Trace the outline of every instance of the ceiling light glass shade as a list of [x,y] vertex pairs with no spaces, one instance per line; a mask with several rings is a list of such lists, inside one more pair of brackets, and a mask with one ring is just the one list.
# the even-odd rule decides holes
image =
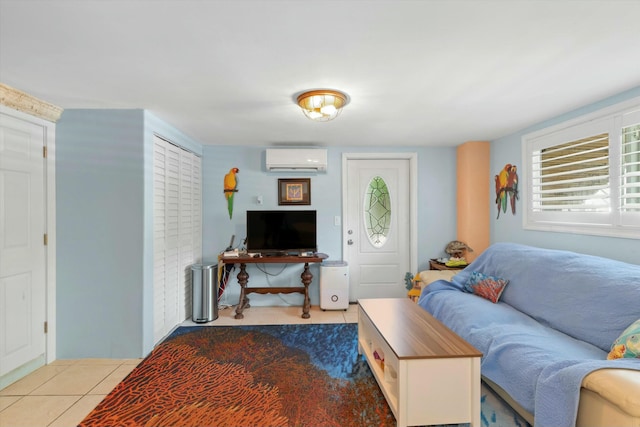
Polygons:
[[302,109],[303,113],[310,119],[316,121],[328,121],[333,119],[339,115],[343,106],[347,105],[347,95],[341,92],[333,90],[316,90],[303,93],[297,97],[297,103]]

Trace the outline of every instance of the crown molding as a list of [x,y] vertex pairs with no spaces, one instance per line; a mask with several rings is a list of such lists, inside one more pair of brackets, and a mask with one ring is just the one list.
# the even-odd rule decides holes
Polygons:
[[58,121],[63,111],[61,107],[45,102],[26,93],[18,90],[0,82],[0,104],[8,107],[54,123]]

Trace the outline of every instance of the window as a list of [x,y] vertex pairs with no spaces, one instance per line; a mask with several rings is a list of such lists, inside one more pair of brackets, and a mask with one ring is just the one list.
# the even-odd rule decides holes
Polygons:
[[374,247],[379,248],[385,245],[389,233],[391,217],[391,203],[389,191],[386,183],[381,177],[376,176],[369,182],[367,190],[364,196],[364,222],[369,240]]
[[525,166],[526,192],[525,199],[524,228],[529,229],[634,238],[640,238],[640,97],[632,100],[565,123],[523,136],[523,162]]
[[640,112],[636,112],[634,119],[633,114],[629,114],[628,120],[631,124],[624,126],[622,130],[621,177],[621,199],[620,201],[622,214],[640,215],[640,116]]

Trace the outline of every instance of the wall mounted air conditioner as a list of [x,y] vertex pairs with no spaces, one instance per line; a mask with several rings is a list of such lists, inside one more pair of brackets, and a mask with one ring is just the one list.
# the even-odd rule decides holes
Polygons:
[[327,149],[266,149],[266,169],[273,172],[282,171],[291,171],[298,172],[302,171],[323,172],[327,169]]

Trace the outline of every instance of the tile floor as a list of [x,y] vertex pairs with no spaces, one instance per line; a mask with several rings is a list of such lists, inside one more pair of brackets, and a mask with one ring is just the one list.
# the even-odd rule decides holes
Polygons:
[[[43,367],[0,391],[0,427],[74,427],[123,379],[137,366],[141,359],[80,359],[78,360],[57,360]],[[217,326],[263,324],[332,323],[357,323],[357,305],[350,305],[348,310],[323,311],[317,306],[311,307],[311,319],[301,319],[302,307],[252,307],[244,311],[245,318],[240,320],[233,319],[235,312],[232,308],[220,309],[218,320],[202,325]],[[194,322],[187,321],[182,325],[194,325]]]

